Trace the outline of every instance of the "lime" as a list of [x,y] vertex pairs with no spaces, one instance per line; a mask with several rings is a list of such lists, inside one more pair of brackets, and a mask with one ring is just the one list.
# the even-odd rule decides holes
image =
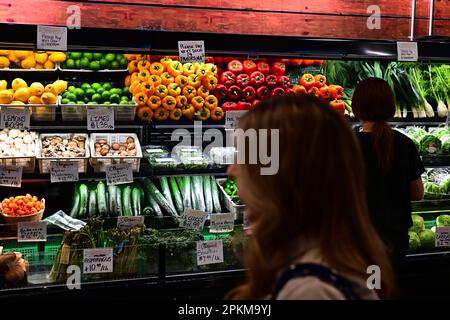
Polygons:
[[112,61],[111,64],[111,69],[116,70],[120,68],[120,65],[118,61]]
[[84,57],[80,60],[80,68],[83,69],[88,70],[90,65],[90,63],[89,59],[88,59]]
[[88,52],[84,52],[86,53],[83,53],[83,58],[87,58],[88,60],[92,60],[93,58],[93,54]]
[[67,100],[68,98],[68,100],[73,102],[78,100],[76,94],[72,93],[69,92],[66,97]]
[[74,60],[76,60],[81,59],[82,55],[82,53],[80,52],[71,52],[70,54],[70,58]]
[[76,87],[72,85],[68,87],[68,92],[73,93],[75,92]]
[[100,62],[98,61],[91,61],[90,64],[89,68],[92,70],[96,71],[100,70]]
[[122,91],[122,94],[125,95],[129,96],[130,94],[129,87],[124,87]]
[[120,96],[117,94],[111,94],[110,97],[110,101],[113,103],[119,103],[120,101]]
[[92,105],[99,104],[97,102],[93,101],[87,103],[88,105]]
[[110,99],[111,93],[107,91],[104,91],[101,95],[101,96],[104,102],[105,101],[109,101]]
[[126,69],[127,67],[127,60],[125,58],[121,58],[119,61],[119,65],[121,69]]
[[77,100],[81,100],[80,101],[84,99],[84,90],[80,88],[78,88],[75,90],[75,94],[77,98]]
[[102,97],[99,93],[95,93],[92,97],[91,100],[96,103],[97,103],[97,104],[101,102],[102,98]]
[[90,99],[86,96],[85,95],[84,102],[87,103],[91,101],[91,99]]
[[72,59],[68,59],[66,62],[66,67],[69,69],[74,69],[75,67],[75,61]]
[[85,92],[86,90],[91,88],[91,85],[87,83],[81,83],[83,84],[80,86],[81,90],[82,88]]
[[112,88],[111,90],[110,88],[110,93],[112,94],[116,94],[121,95],[121,89],[117,88]]
[[96,92],[94,89],[90,88],[86,90],[85,92],[86,98],[87,96],[90,100],[92,97]]
[[102,53],[93,53],[93,58],[94,60],[98,60],[102,59],[103,56]]
[[86,103],[83,101],[77,101],[76,105],[77,104],[79,105],[83,105]]
[[115,54],[111,53],[109,53],[105,55],[105,59],[109,62],[111,62],[115,60]]
[[60,67],[63,69],[67,69],[67,65],[66,62],[64,62],[60,64]]
[[75,60],[75,67],[76,69],[80,69],[81,67],[81,60],[79,59],[77,60]]
[[105,105],[109,105],[112,103],[110,101],[106,101],[102,103]]
[[97,93],[101,95],[102,93],[106,91],[104,88],[98,88],[100,89],[96,90]]
[[128,102],[129,100],[130,99],[126,96],[121,96],[120,100],[123,101],[124,101]]
[[112,87],[110,83],[106,82],[102,84],[102,86],[104,89],[109,91],[109,89],[110,91]]
[[109,63],[106,59],[102,59],[98,62],[100,62],[100,65],[101,69],[109,69]]
[[96,82],[92,84],[91,87],[92,88],[97,91],[99,88],[102,88],[101,84]]
[[67,96],[70,92],[69,91],[65,91],[62,95],[62,99],[67,98]]
[[62,98],[64,99],[61,99],[61,103],[64,104],[69,104],[70,103],[69,99],[66,98]]

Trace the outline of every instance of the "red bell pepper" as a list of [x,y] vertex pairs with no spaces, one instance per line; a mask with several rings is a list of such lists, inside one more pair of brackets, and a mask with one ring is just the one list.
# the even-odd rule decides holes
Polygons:
[[336,85],[332,85],[331,87],[330,85],[331,93],[332,98],[336,99],[340,99],[343,98],[344,94],[344,88],[343,90],[342,86]]
[[300,59],[290,59],[289,64],[292,66],[297,66],[295,67],[301,66],[302,62],[302,60]]
[[266,86],[262,86],[257,89],[257,95],[258,99],[263,100],[270,98],[270,91],[268,87]]
[[244,88],[250,84],[250,76],[247,74],[241,74],[237,76],[237,78],[236,83],[239,87]]
[[226,71],[222,73],[220,77],[220,83],[225,85],[225,86],[229,87],[235,84],[236,80],[236,76],[230,71]]
[[342,100],[334,99],[336,100],[332,100],[329,104],[332,108],[342,113],[344,113],[346,108],[344,102]]
[[332,94],[330,89],[329,87],[325,85],[326,86],[324,86],[319,89],[320,93],[320,95],[322,98],[327,100],[331,98],[331,94]]
[[223,64],[224,60],[224,58],[222,57],[215,57],[214,60],[215,58],[215,63],[217,66],[221,66]]
[[317,97],[321,97],[320,89],[316,87],[313,87],[308,90],[308,94],[309,94],[313,95]]
[[277,82],[279,86],[285,89],[290,87],[290,79],[286,76],[278,76],[277,78]]
[[237,104],[234,102],[224,102],[222,106],[222,110],[225,111],[236,110],[237,108]]
[[252,109],[258,104],[262,101],[255,99],[252,103],[252,108],[251,106]]
[[285,93],[284,89],[280,87],[275,87],[277,88],[272,89],[271,94],[272,97],[282,95],[286,94]]
[[288,95],[295,95],[296,93],[294,89],[292,88],[286,88],[285,90],[285,94]]
[[254,71],[250,76],[250,84],[256,88],[260,87],[260,86],[264,85],[265,78],[263,73],[262,73],[258,71]]
[[205,59],[205,63],[213,63],[214,65],[215,61],[215,58],[210,56],[206,56]]
[[251,60],[245,60],[244,62],[243,60],[244,72],[249,75],[255,71],[257,70],[257,65]]
[[213,92],[213,94],[218,100],[222,100],[227,97],[227,88],[225,85],[221,84],[217,84]]
[[236,110],[247,110],[251,109],[252,104],[248,102],[239,101],[237,104],[237,106]]
[[294,89],[295,93],[298,94],[306,94],[307,92],[307,91],[304,86],[298,85],[293,85],[292,89]]
[[273,87],[277,86],[278,82],[277,84],[277,76],[273,75],[268,75],[266,78],[266,84],[269,88],[273,88]]
[[228,63],[228,71],[230,71],[236,75],[243,73],[244,67],[243,69],[243,64],[238,60],[233,60]]
[[318,88],[320,88],[326,85],[326,77],[323,75],[319,74],[314,76],[315,82],[315,86]]
[[271,73],[277,76],[282,76],[284,75],[286,71],[286,67],[284,63],[280,62],[278,62],[273,64],[271,69]]
[[232,100],[238,100],[240,98],[241,94],[241,88],[235,85],[233,85],[228,88],[227,97]]
[[265,76],[269,75],[270,67],[268,63],[263,61],[259,62],[258,61],[257,67],[257,71],[261,72],[264,76]]
[[242,94],[243,99],[247,101],[251,101],[255,99],[256,97],[256,91],[252,86],[248,86],[243,89],[241,94]]
[[224,64],[226,65],[230,64],[228,63],[236,59],[236,57],[224,57]]
[[311,88],[314,86],[315,82],[314,76],[312,74],[306,73],[308,74],[303,74],[299,81],[300,85],[304,86],[306,90],[312,89]]

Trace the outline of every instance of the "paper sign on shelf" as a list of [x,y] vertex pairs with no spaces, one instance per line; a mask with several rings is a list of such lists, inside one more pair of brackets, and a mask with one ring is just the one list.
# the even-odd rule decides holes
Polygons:
[[100,248],[96,249],[83,249],[83,273],[87,274],[92,273],[108,273],[113,272],[113,248]]
[[121,184],[132,183],[133,181],[133,174],[132,170],[131,165],[130,163],[122,163],[118,164],[115,164],[107,166],[106,167],[105,174],[106,172],[106,177],[107,185],[116,185]]
[[0,186],[15,187],[21,188],[22,176],[22,167],[10,165],[0,165]]
[[436,227],[435,242],[435,246],[438,247],[450,247],[450,227]]
[[87,108],[87,126],[88,130],[114,130],[115,126],[114,117],[114,109],[104,107],[106,108]]
[[17,242],[33,242],[38,241],[43,242],[47,241],[47,226],[46,222],[42,221],[35,222],[18,222],[18,232],[17,236],[18,238]]
[[67,51],[67,27],[62,27],[46,26],[38,25],[37,28],[37,50],[60,51]]
[[398,61],[418,61],[418,47],[417,42],[411,42],[397,42],[397,49]]
[[205,52],[204,41],[178,41],[179,55],[179,59],[181,63],[205,62]]
[[224,263],[223,250],[223,244],[222,240],[214,240],[210,241],[197,241],[197,266],[203,265],[220,263]]
[[78,165],[78,161],[50,161],[50,169],[51,183],[66,182],[77,181],[79,180]]
[[134,227],[140,226],[144,226],[144,216],[119,216],[117,219],[117,228],[121,230],[128,230]]
[[234,230],[235,216],[233,213],[217,213],[215,214],[211,214],[210,217],[210,233],[217,233],[230,232]]
[[0,121],[0,128],[6,128],[13,129],[26,130],[30,128],[30,112],[28,108],[18,108],[6,107],[2,108]]
[[239,120],[247,111],[245,110],[233,110],[225,112],[225,129],[235,129]]
[[208,214],[205,212],[199,210],[195,210],[187,208],[184,212],[182,216],[180,218],[180,227],[191,229],[199,230],[203,229],[203,227],[207,218]]

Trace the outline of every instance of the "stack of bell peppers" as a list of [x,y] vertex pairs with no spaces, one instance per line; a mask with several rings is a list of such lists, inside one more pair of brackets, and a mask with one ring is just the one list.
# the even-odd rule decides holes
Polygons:
[[158,121],[170,120],[178,120],[182,118],[204,120],[208,119],[219,120],[223,118],[224,114],[222,110],[218,105],[218,99],[212,94],[216,87],[218,81],[217,76],[217,66],[212,63],[187,63],[183,64],[173,57],[159,57],[137,56],[137,59],[129,61],[128,68],[129,74],[125,80],[130,86],[130,90],[137,104],[137,116],[140,120],[147,121],[154,119]]
[[233,59],[226,64],[226,70],[219,75],[219,83],[216,87],[213,93],[222,104],[223,111],[234,110],[247,110],[252,108],[260,101],[265,100],[273,96],[287,94],[290,88],[290,79],[285,75],[286,67],[284,63],[280,62],[276,62],[271,65],[267,62],[263,61],[256,63],[251,60],[243,60]]

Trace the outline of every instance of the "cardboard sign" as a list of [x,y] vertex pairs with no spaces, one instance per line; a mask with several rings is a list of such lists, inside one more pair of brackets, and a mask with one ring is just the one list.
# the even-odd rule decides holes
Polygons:
[[197,241],[197,264],[198,266],[210,264],[222,263],[224,262],[223,253],[223,244],[222,240],[215,240],[211,241]]
[[133,181],[133,174],[131,166],[131,164],[127,163],[121,163],[119,164],[115,164],[107,166],[105,171],[106,175],[107,186],[108,185],[116,185],[121,184],[132,183]]
[[205,52],[204,41],[178,41],[179,55],[179,59],[181,63],[205,62]]
[[417,42],[397,42],[397,47],[398,61],[418,61],[418,47]]
[[229,111],[225,112],[225,129],[235,129],[239,120],[246,112],[246,110],[231,110],[233,111]]
[[21,188],[22,174],[22,167],[5,165],[0,165],[0,186],[15,187]]
[[108,273],[113,272],[113,248],[101,248],[97,249],[83,249],[83,273],[87,274],[92,273]]
[[234,230],[235,216],[233,213],[217,213],[215,214],[211,214],[210,217],[210,233],[217,233],[230,232]]
[[188,228],[189,229],[202,230],[208,215],[207,213],[199,210],[195,210],[187,208],[184,212],[182,216],[180,218],[180,227]]
[[47,241],[47,226],[46,222],[42,221],[35,222],[18,222],[18,242],[33,242],[38,241],[43,242]]
[[117,228],[121,230],[128,230],[134,227],[140,226],[144,226],[144,216],[119,216],[117,219]]
[[25,130],[30,128],[30,112],[28,108],[16,108],[6,107],[2,108],[0,121],[0,128],[7,128],[14,129]]
[[435,247],[450,247],[450,227],[436,227],[435,242]]
[[67,27],[61,27],[45,26],[37,25],[37,50],[62,51],[67,51]]
[[114,117],[114,109],[104,107],[106,108],[87,108],[87,126],[88,130],[114,130],[115,126]]
[[50,169],[51,183],[78,181],[79,180],[78,167],[78,161],[50,161]]

